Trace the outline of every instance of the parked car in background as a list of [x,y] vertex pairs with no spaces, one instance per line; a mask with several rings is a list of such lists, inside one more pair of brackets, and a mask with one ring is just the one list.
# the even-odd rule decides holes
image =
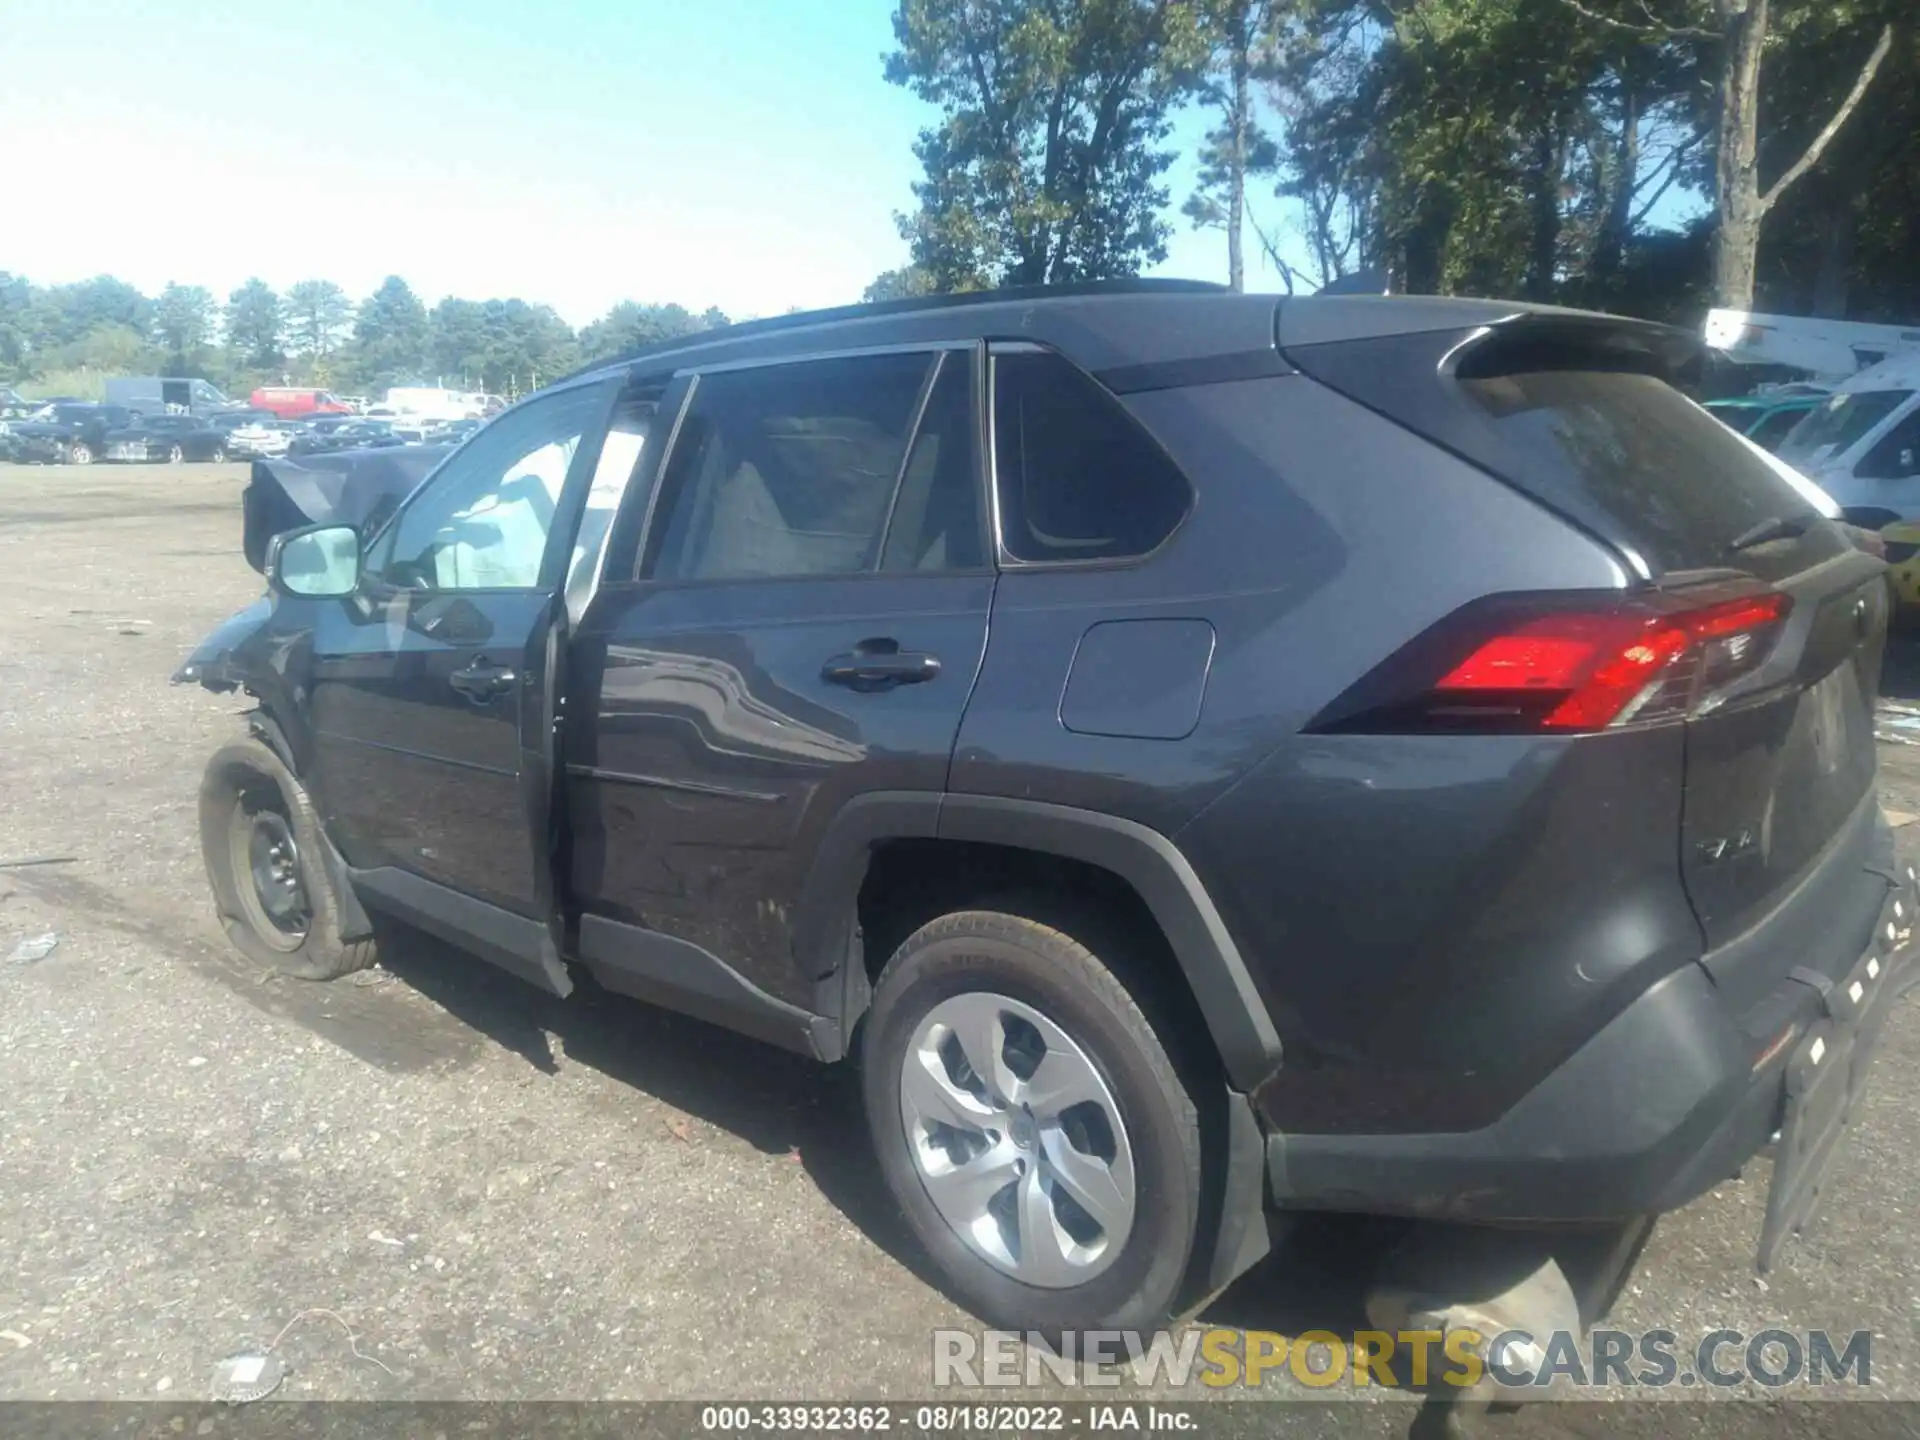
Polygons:
[[252,407],[242,407],[205,417],[208,423],[215,428],[230,432],[241,427],[261,423],[277,422],[278,418],[270,411]]
[[176,413],[206,416],[237,408],[237,404],[209,382],[198,377],[111,377],[104,383],[104,397],[107,403],[122,405],[139,414]]
[[459,444],[481,427],[486,421],[478,418],[463,418],[427,429],[423,437],[426,443]]
[[354,414],[364,414],[372,402],[369,397],[357,395],[349,395],[336,397],[341,404],[345,406]]
[[354,449],[404,445],[407,438],[394,433],[393,425],[383,419],[349,418],[341,423],[323,428],[317,426],[309,427],[293,436],[287,453],[294,456]]
[[292,441],[300,431],[298,426],[269,419],[264,421],[256,420],[227,431],[227,443],[230,456],[248,458],[277,457],[287,453]]
[[132,411],[121,405],[62,401],[47,404],[23,420],[9,423],[9,440],[13,458],[31,463],[91,464],[103,454],[106,434],[131,424],[136,417]]
[[317,414],[333,414],[348,415],[353,413],[350,407],[329,391],[311,387],[269,387],[257,387],[250,396],[249,404],[256,409],[268,411],[280,418],[287,419]]
[[1896,521],[1920,519],[1920,351],[1910,351],[1851,377],[1836,387],[1832,395],[1802,418],[1777,452],[1835,498],[1853,523],[1877,531]]
[[1820,405],[1828,392],[1823,389],[1806,393],[1783,395],[1763,393],[1708,401],[1704,407],[1717,418],[1764,449],[1775,452],[1801,419]]
[[0,388],[0,461],[14,458],[10,437],[12,422],[26,418],[41,407],[41,402],[29,401],[10,388]]
[[228,457],[227,433],[191,415],[163,413],[138,417],[129,424],[104,433],[102,458],[109,461],[139,463],[222,462]]
[[389,388],[381,408],[398,414],[429,422],[444,422],[466,417],[480,417],[486,413],[486,396],[473,392],[459,391],[441,387],[414,386]]

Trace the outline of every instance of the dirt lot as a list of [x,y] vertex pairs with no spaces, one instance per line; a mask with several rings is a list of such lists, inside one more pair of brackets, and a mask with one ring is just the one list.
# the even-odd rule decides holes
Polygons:
[[[0,860],[71,855],[75,863],[0,871],[0,1399],[129,1398],[200,1395],[217,1357],[270,1343],[299,1312],[324,1307],[345,1322],[310,1314],[283,1338],[295,1398],[914,1398],[929,1394],[929,1330],[971,1323],[921,1275],[868,1161],[850,1077],[634,1003],[600,997],[556,1003],[423,940],[392,948],[386,968],[332,987],[268,980],[229,948],[213,923],[195,840],[193,800],[203,758],[235,729],[244,701],[167,685],[168,674],[206,629],[258,593],[239,552],[240,466],[133,469],[0,468],[0,697]],[[1660,1226],[1614,1317],[1623,1329],[1873,1329],[1875,1390],[1920,1398],[1920,1109],[1920,1025],[1910,1001],[1889,1027],[1867,1118],[1832,1189],[1825,1226],[1763,1285],[1749,1263],[1764,1203],[1764,1165]],[[1292,1331],[1355,1326],[1363,1259],[1379,1233],[1358,1221],[1315,1221],[1211,1310],[1222,1322]],[[1887,747],[1889,806],[1920,812],[1920,748]],[[61,937],[53,954],[31,963],[5,961],[16,940],[50,930]],[[1912,695],[1920,666],[1903,641],[1890,685]]]

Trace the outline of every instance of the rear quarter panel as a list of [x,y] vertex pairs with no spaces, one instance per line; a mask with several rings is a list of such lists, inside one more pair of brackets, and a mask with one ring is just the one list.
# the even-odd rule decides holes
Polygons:
[[[1142,393],[1125,401],[1193,479],[1199,497],[1184,526],[1150,559],[1125,567],[1006,571],[996,593],[987,656],[955,750],[951,790],[1040,800],[1120,815],[1175,838],[1240,944],[1288,1051],[1279,1113],[1297,1127],[1433,1128],[1499,1113],[1516,1083],[1598,1024],[1596,1006],[1618,1008],[1649,979],[1698,955],[1700,936],[1680,886],[1676,858],[1682,753],[1678,731],[1589,744],[1565,739],[1335,736],[1306,733],[1313,716],[1405,642],[1466,602],[1495,591],[1621,587],[1627,578],[1609,550],[1533,502],[1306,377],[1289,376]],[[1059,717],[1074,650],[1097,623],[1146,616],[1206,620],[1217,636],[1197,722],[1182,740],[1071,733]],[[1447,1083],[1443,1116],[1420,1092]]]

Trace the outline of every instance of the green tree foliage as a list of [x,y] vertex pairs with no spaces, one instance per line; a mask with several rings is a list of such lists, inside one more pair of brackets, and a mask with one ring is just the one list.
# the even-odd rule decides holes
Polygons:
[[226,339],[236,361],[245,366],[270,370],[284,363],[283,343],[284,313],[279,297],[264,281],[256,277],[248,280],[229,294],[225,315]]
[[78,342],[90,331],[101,325],[120,326],[144,338],[148,333],[153,304],[133,286],[106,275],[85,281],[51,287],[38,295],[36,343],[49,348]]
[[31,285],[23,278],[0,270],[0,381],[11,382],[25,378],[31,373],[33,357],[34,299]]
[[883,272],[866,287],[861,297],[864,304],[919,297],[938,292],[935,278],[928,272],[917,265],[908,265]]
[[1178,0],[901,0],[892,21],[897,47],[885,60],[885,78],[940,108],[943,121],[922,131],[913,147],[925,174],[913,187],[919,209],[898,222],[915,261],[942,291],[996,284],[1033,284],[1136,273],[1165,254],[1169,114],[1197,83],[1207,56],[1206,28],[1200,7]]
[[378,392],[404,382],[422,379],[430,370],[430,324],[426,307],[401,276],[388,276],[372,296],[360,304],[355,314],[352,342],[343,353],[338,368],[355,386]]
[[183,370],[195,368],[202,354],[213,342],[218,319],[218,305],[207,288],[169,283],[158,298],[153,311],[153,338],[170,360],[169,368]]
[[[1809,244],[1827,259],[1829,302],[1868,204],[1867,172],[1886,184],[1920,157],[1920,139],[1911,122],[1912,32],[1899,30],[1900,0],[1308,0],[1278,32],[1269,63],[1267,99],[1287,123],[1280,192],[1298,205],[1300,230],[1322,281],[1360,264],[1383,264],[1405,290],[1527,294],[1539,298],[1673,313],[1684,291],[1690,305],[1708,293],[1673,267],[1688,256],[1711,267],[1719,303],[1747,304],[1755,298],[1754,274],[1786,276],[1760,250],[1761,220],[1803,188],[1853,217],[1826,220],[1824,239],[1800,226],[1797,254],[1804,277]],[[1713,209],[1707,230],[1661,236],[1645,229],[1650,212],[1674,188],[1706,197]],[[1863,124],[1855,115],[1886,115],[1889,126],[1856,148],[1846,138]],[[1889,267],[1905,249],[1903,221],[1879,225],[1903,234],[1875,253]],[[1873,75],[1881,67],[1907,75],[1905,90]]]
[[286,333],[293,353],[313,359],[325,357],[337,349],[348,332],[354,313],[354,307],[340,286],[323,278],[298,282],[290,288],[285,297]]
[[647,304],[625,301],[616,304],[606,315],[583,328],[578,337],[579,359],[583,363],[627,353],[645,346],[662,343],[728,324],[726,315],[714,307],[697,316],[677,303]]
[[429,351],[436,374],[450,384],[458,382],[505,394],[526,393],[578,366],[580,351],[573,332],[549,306],[531,304],[518,298],[478,302],[450,297],[434,307],[430,318]]

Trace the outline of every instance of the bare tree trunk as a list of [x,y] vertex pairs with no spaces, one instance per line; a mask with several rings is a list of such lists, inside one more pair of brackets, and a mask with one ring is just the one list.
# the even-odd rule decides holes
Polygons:
[[1753,304],[1758,244],[1762,221],[1780,196],[1815,165],[1857,106],[1892,46],[1892,25],[1885,26],[1846,97],[1799,158],[1764,192],[1759,190],[1756,163],[1758,106],[1761,58],[1768,27],[1768,0],[1716,0],[1725,27],[1717,138],[1719,146],[1715,184],[1718,219],[1712,278],[1717,305],[1750,310]]
[[1230,288],[1236,292],[1244,291],[1243,227],[1245,210],[1245,188],[1248,153],[1250,46],[1248,5],[1242,3],[1234,9],[1231,63],[1232,80],[1229,192],[1227,227]]
[[1554,295],[1560,225],[1559,194],[1564,158],[1562,146],[1554,128],[1546,125],[1535,138],[1530,202],[1531,240],[1526,286],[1527,298],[1550,302]]
[[1622,130],[1616,150],[1611,186],[1588,271],[1590,283],[1603,291],[1622,269],[1632,230],[1632,205],[1637,183],[1640,131],[1640,97],[1637,87],[1623,79],[1622,112]]
[[1716,0],[1725,26],[1717,124],[1716,204],[1718,220],[1713,257],[1713,286],[1715,302],[1724,308],[1751,309],[1760,223],[1764,213],[1757,177],[1758,90],[1761,61],[1769,20],[1768,0]]

